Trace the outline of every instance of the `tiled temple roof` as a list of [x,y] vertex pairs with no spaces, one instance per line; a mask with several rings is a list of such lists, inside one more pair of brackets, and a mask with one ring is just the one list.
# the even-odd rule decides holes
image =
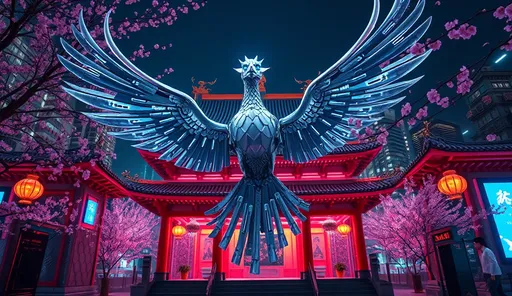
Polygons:
[[[123,183],[129,190],[141,193],[160,195],[191,196],[224,196],[229,193],[236,183],[191,183],[164,182],[154,183],[143,183],[124,179]],[[284,182],[291,191],[298,195],[316,195],[369,192],[382,190],[391,187],[401,178],[398,174],[394,176],[386,179],[373,180],[369,181],[364,180],[352,180],[320,183],[310,181],[297,183],[290,183]]]
[[[459,143],[450,142],[437,139],[427,139],[423,152],[410,165],[406,170],[384,178],[371,180],[355,179],[343,181],[322,181],[284,182],[294,193],[301,195],[326,195],[333,194],[370,193],[394,188],[399,185],[405,176],[420,163],[424,156],[432,149],[449,152],[495,152],[512,151],[512,142]],[[97,165],[116,182],[129,191],[136,193],[155,195],[182,196],[222,196],[228,193],[234,185],[234,183],[209,183],[205,182],[185,183],[181,183],[169,181],[136,181],[123,177],[119,177],[100,163]],[[16,153],[0,153],[0,160],[8,163],[17,161],[22,154]],[[78,159],[77,157],[76,162],[85,162],[89,159]],[[40,156],[33,156],[34,161],[43,158]]]
[[[361,180],[355,179],[351,180],[325,183],[306,181],[299,183],[295,182],[284,182],[293,192],[299,195],[345,194],[371,192],[375,192],[396,187],[403,179],[413,167],[417,165],[429,150],[433,149],[450,152],[482,152],[505,151],[512,151],[512,141],[504,142],[459,143],[430,138],[425,141],[424,149],[406,170],[381,179],[373,180]],[[204,195],[217,196],[221,196],[227,194],[235,184],[232,183],[225,184],[213,183],[209,184],[201,183],[181,183],[165,182],[148,184],[131,181],[125,182],[129,189],[137,192],[153,194],[182,195],[200,196]]]

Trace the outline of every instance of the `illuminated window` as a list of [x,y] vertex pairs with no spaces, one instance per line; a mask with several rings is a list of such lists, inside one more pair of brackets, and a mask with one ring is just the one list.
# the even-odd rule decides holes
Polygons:
[[0,191],[0,202],[1,204],[4,198],[5,194],[5,192],[4,191]]

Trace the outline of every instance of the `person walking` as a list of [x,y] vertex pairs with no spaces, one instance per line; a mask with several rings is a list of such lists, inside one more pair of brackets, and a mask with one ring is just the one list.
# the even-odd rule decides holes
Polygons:
[[495,255],[487,246],[483,237],[477,237],[473,240],[475,248],[479,251],[480,264],[481,263],[483,275],[487,285],[488,289],[492,296],[508,296],[504,293],[501,281],[502,272]]

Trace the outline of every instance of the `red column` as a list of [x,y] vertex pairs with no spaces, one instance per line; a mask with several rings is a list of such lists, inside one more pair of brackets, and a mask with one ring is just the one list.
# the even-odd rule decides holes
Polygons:
[[312,240],[311,233],[311,226],[310,217],[311,216],[307,215],[307,220],[303,222],[302,223],[302,231],[303,247],[304,267],[304,271],[306,275],[309,270],[309,266],[313,267],[314,269],[313,254]]
[[155,280],[167,280],[169,275],[169,268],[170,264],[169,260],[172,241],[171,240],[171,219],[172,218],[165,214],[161,216],[161,222],[159,240],[158,245],[157,260],[155,274]]
[[370,276],[368,259],[366,249],[366,245],[364,235],[361,210],[352,215],[353,230],[354,244],[354,248],[356,255],[357,261],[357,269],[359,273],[360,278],[369,278]]
[[212,269],[216,264],[216,273],[215,275],[216,279],[222,280],[224,278],[223,263],[222,257],[223,251],[219,246],[220,243],[224,234],[224,232],[222,228],[221,231],[214,237],[213,242],[212,266]]

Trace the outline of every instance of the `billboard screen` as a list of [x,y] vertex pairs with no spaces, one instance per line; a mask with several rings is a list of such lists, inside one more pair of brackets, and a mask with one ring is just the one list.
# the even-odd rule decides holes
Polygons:
[[494,207],[503,206],[505,207],[505,213],[498,215],[493,215],[498,233],[504,252],[506,258],[512,259],[512,182],[483,182],[482,184],[485,191],[485,195],[489,204]]

